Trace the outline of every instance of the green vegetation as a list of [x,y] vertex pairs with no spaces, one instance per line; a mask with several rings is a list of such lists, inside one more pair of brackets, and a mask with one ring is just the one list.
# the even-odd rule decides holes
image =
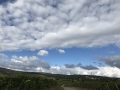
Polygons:
[[115,78],[102,77],[100,78],[94,78],[90,76],[87,76],[87,78],[83,78],[78,80],[76,79],[59,79],[58,82],[59,85],[64,85],[64,87],[72,87],[81,88],[76,90],[120,90],[120,80]]
[[12,76],[4,76],[0,77],[0,90],[48,90],[52,88],[57,86],[57,82],[56,81],[52,79],[46,78],[39,76],[24,75],[14,75]]

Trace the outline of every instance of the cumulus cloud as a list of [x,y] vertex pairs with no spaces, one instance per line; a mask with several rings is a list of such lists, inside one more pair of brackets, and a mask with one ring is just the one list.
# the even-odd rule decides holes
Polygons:
[[2,49],[0,49],[0,51],[4,51],[15,50],[24,49],[37,50],[45,48],[59,48],[80,47],[98,47],[105,46],[110,44],[114,44],[118,46],[119,48],[120,44],[120,29],[119,31],[120,25],[119,26],[120,21],[120,17],[119,19],[120,11],[120,1],[118,0],[94,0],[90,1],[86,0],[52,0],[48,1],[44,0],[17,0],[13,3],[7,2],[6,5],[1,4],[0,7],[0,45]]
[[58,49],[59,53],[65,53],[65,51],[61,49]]
[[73,74],[84,75],[91,75],[92,72],[92,75],[103,76],[116,77],[120,77],[120,73],[118,73],[120,70],[120,69],[119,69],[115,67],[105,66],[107,67],[99,67],[99,69],[93,70],[87,70],[79,67],[71,68],[67,68],[64,66],[59,67],[61,66],[53,66],[49,69],[51,70],[44,70],[42,71],[47,72],[55,74],[65,74],[69,75]]
[[37,54],[40,56],[46,56],[50,53],[48,51],[44,50],[40,50]]
[[106,62],[104,63],[110,66],[120,68],[120,55],[115,55],[117,56],[108,56],[104,57],[100,56],[101,57],[97,56],[96,59],[98,59],[99,61]]
[[35,70],[39,68],[39,71],[43,69],[41,68],[47,69],[51,68],[50,67],[49,63],[45,62],[44,61],[39,59],[38,57],[34,56],[29,57],[27,56],[21,57],[23,56],[17,57],[19,56],[12,56],[12,57],[10,60],[6,59],[1,59],[0,62],[0,66],[6,68],[17,70],[28,71],[37,71]]

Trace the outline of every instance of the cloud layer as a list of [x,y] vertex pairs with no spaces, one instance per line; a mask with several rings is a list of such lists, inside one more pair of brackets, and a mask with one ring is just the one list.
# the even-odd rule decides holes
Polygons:
[[0,5],[0,50],[3,51],[15,50],[28,49],[33,50],[38,49],[51,48],[59,48],[80,47],[92,47],[105,46],[110,44],[114,44],[118,46],[119,48],[120,44],[120,24],[119,26],[120,20],[119,16],[120,14],[120,1],[118,0],[94,0],[90,1],[86,0],[52,0],[48,1],[44,0],[16,0],[16,1],[12,3],[8,2],[4,5]]

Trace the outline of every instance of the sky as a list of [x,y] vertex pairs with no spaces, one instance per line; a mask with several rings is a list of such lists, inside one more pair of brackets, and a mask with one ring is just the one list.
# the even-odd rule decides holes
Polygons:
[[16,70],[30,72],[44,72],[56,74],[65,74],[70,75],[74,74],[87,75],[95,75],[113,77],[120,77],[120,0],[0,0],[0,67]]

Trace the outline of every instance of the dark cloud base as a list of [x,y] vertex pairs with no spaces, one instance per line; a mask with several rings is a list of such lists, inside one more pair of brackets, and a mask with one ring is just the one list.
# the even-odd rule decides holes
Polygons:
[[78,67],[82,68],[86,70],[97,70],[98,68],[92,65],[81,66],[83,65],[80,63],[76,65],[72,64],[65,64],[65,67],[68,68],[73,68]]
[[120,68],[120,55],[115,55],[117,56],[108,56],[104,57],[100,56],[95,57],[96,59],[103,62],[108,65],[112,67],[115,67]]

